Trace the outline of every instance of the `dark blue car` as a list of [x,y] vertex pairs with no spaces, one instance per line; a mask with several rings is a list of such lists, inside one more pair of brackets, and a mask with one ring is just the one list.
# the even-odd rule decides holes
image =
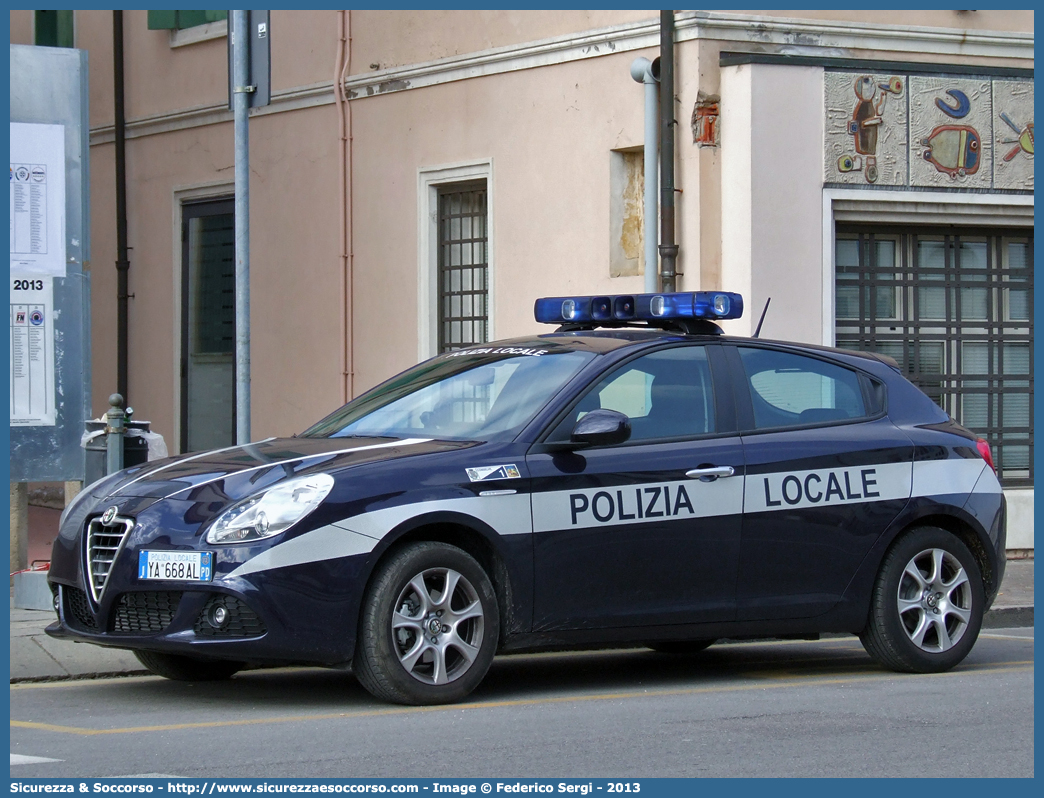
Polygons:
[[224,679],[246,666],[288,664],[348,667],[374,696],[417,705],[457,701],[478,686],[496,653],[590,645],[645,645],[662,652],[696,652],[723,638],[858,633],[870,656],[894,671],[926,672],[950,669],[970,652],[1005,571],[1005,503],[986,442],[955,423],[884,356],[723,335],[713,320],[738,316],[743,301],[733,293],[539,299],[536,318],[559,325],[555,333],[463,348],[435,357],[387,381],[296,436],[148,463],[105,478],[84,490],[64,512],[49,573],[59,620],[46,630],[53,636],[132,650],[150,671],[172,679]]

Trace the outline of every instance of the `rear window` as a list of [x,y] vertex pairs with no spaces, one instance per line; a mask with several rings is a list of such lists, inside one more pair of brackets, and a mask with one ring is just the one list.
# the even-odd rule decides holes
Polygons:
[[740,347],[739,351],[750,390],[756,428],[761,429],[835,422],[861,418],[870,415],[865,399],[859,374],[853,370],[820,359],[768,349]]

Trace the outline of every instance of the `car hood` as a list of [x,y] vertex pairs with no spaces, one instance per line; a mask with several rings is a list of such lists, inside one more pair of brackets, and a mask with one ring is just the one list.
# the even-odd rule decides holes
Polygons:
[[195,499],[204,491],[223,501],[242,499],[288,477],[320,472],[329,472],[374,462],[475,446],[475,442],[422,439],[362,438],[273,438],[249,444],[152,462],[120,473],[121,479],[103,487],[103,496],[114,499],[135,497],[157,499],[172,498]]

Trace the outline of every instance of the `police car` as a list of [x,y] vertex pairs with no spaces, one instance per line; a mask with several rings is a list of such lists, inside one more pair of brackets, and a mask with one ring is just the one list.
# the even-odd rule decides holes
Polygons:
[[538,299],[536,320],[559,326],[549,334],[472,346],[432,358],[372,389],[298,435],[148,463],[104,478],[82,492],[64,511],[49,574],[59,620],[47,629],[52,636],[132,650],[149,671],[175,680],[221,679],[247,666],[296,663],[349,668],[372,694],[395,703],[426,704],[460,701],[481,682],[495,653],[592,645],[645,645],[662,652],[695,652],[722,638],[857,633],[872,658],[896,671],[931,672],[952,668],[969,654],[1005,571],[1005,503],[986,442],[957,424],[881,355],[723,335],[714,321],[739,317],[743,299],[732,293],[692,292],[671,294]]

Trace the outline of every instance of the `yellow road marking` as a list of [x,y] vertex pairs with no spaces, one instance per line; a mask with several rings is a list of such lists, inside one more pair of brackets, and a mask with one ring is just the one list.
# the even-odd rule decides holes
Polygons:
[[988,633],[980,633],[979,637],[982,638],[996,639],[1013,640],[1020,640],[1033,642],[1034,639],[1033,635],[1012,635]]
[[[802,677],[788,681],[759,681],[753,684],[675,689],[633,691],[457,704],[427,707],[407,707],[333,713],[296,715],[262,718],[105,729],[95,729],[27,721],[11,720],[11,727],[87,736],[230,727],[261,724],[375,717],[434,712],[488,709],[595,701],[737,692],[806,686],[811,682],[817,685],[848,684],[893,678],[894,674],[876,673],[871,675],[825,679],[814,676]],[[902,678],[935,678],[961,676],[985,670],[1009,672],[1033,670],[1033,660],[980,666],[974,669],[952,671],[940,674],[904,674]]]

